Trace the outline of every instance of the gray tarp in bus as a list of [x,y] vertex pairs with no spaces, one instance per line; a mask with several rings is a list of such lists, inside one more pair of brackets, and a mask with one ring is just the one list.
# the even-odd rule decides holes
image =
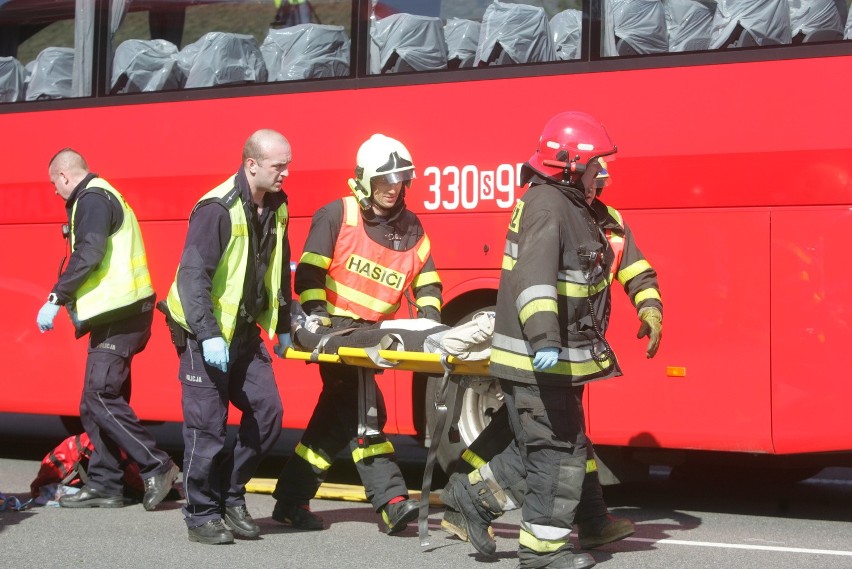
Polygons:
[[495,1],[488,6],[484,13],[475,62],[475,66],[555,61],[557,58],[546,15],[542,8],[518,4],[511,4]]
[[661,0],[612,0],[606,3],[603,54],[608,57],[627,55],[663,53],[668,51],[668,36],[666,25],[665,11]]
[[461,68],[468,68],[473,66],[480,34],[481,24],[476,21],[458,18],[449,18],[444,28],[444,32],[448,50],[448,62],[458,61],[454,67]]
[[788,0],[790,12],[792,38],[802,33],[806,41],[828,41],[839,40],[843,38],[844,23],[847,16],[847,7],[844,0]]
[[113,62],[112,79],[112,93],[131,93],[178,89],[182,86],[184,77],[177,60],[178,48],[169,41],[160,39],[150,40],[129,39],[121,43],[116,50]]
[[74,48],[54,47],[48,47],[41,51],[33,63],[26,94],[26,100],[31,101],[42,99],[50,99],[67,98],[73,96],[72,89],[72,75],[75,62],[75,52]]
[[185,87],[190,88],[221,85],[225,84],[266,82],[268,73],[256,39],[251,35],[220,32],[208,32],[197,41],[184,47],[178,54],[178,62],[186,78]]
[[404,13],[398,13],[374,22],[371,28],[370,73],[375,74],[403,71],[425,71],[447,69],[448,53],[442,22],[440,18],[421,16]]
[[315,24],[300,24],[280,29],[271,29],[260,48],[268,73],[268,81],[282,81],[330,77],[343,77],[349,75],[350,41],[343,27],[339,26]]
[[557,58],[561,60],[568,60],[579,59],[581,55],[582,17],[582,11],[573,9],[568,9],[554,15],[550,22],[551,36],[553,39],[555,46]]
[[792,39],[788,4],[787,0],[717,0],[717,8],[714,15],[710,49],[717,49],[727,46],[733,40],[732,35],[740,25],[748,35],[740,45],[756,45],[760,46],[786,44],[791,44]]
[[668,35],[669,52],[677,52],[699,50],[705,50],[709,48],[713,17],[716,5],[715,0],[665,0],[665,12]]
[[25,94],[25,72],[24,67],[15,57],[0,57],[0,102],[15,102],[24,100]]

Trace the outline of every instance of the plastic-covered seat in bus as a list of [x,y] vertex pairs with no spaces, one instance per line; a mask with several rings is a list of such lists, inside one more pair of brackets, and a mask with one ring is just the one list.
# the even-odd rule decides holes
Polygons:
[[444,26],[444,32],[448,50],[448,65],[449,69],[468,68],[473,67],[481,28],[480,22],[466,19],[450,18]]
[[714,16],[712,27],[710,49],[751,47],[790,44],[792,40],[788,0],[717,0],[717,6]]
[[447,69],[448,61],[448,51],[441,19],[436,17],[422,16],[405,13],[396,13],[376,21],[371,25],[370,74],[383,74],[414,71],[427,71]]
[[844,32],[844,23],[847,17],[848,10],[844,0],[788,0],[789,5],[792,42],[795,44],[842,40]]
[[549,23],[551,34],[555,48],[557,58],[561,60],[570,60],[579,59],[581,55],[582,21],[582,11],[574,9],[567,9],[558,13],[552,17]]
[[852,39],[852,11],[849,11],[849,15],[847,17],[845,29],[843,38],[846,40]]
[[668,51],[668,34],[666,24],[665,10],[661,0],[610,0],[607,5],[604,54],[608,56],[621,56],[647,54],[664,53]]
[[130,39],[121,43],[116,50],[113,59],[112,80],[111,93],[132,93],[179,89],[183,85],[184,77],[177,59],[179,50],[173,43],[162,39],[146,40]]
[[312,24],[300,24],[294,26],[270,30],[260,48],[268,73],[268,81],[281,81],[333,77],[344,77],[349,75],[350,65],[350,40],[343,26]]
[[260,49],[254,37],[249,35],[221,32],[208,32],[197,41],[184,47],[178,54],[178,62],[186,78],[185,87],[192,88],[234,84],[267,82],[268,73]]
[[666,0],[665,9],[669,48],[669,52],[677,52],[699,50],[705,50],[709,48],[712,28],[712,23],[716,5],[715,0]]
[[23,101],[26,93],[25,72],[24,66],[15,57],[0,57],[0,103]]
[[511,64],[557,61],[556,49],[552,40],[547,16],[543,8],[519,4],[504,3],[495,0],[488,7],[483,16],[481,32],[474,66],[495,66]]
[[54,99],[69,98],[73,96],[72,87],[72,74],[74,59],[74,49],[62,47],[48,47],[40,52],[33,65],[26,93],[26,101],[32,101],[46,99]]

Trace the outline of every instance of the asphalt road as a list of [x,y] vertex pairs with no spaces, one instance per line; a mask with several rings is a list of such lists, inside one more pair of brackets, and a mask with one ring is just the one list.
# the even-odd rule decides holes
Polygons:
[[[414,523],[399,536],[385,536],[370,505],[354,501],[315,500],[312,507],[326,519],[326,531],[300,532],[283,527],[270,518],[274,500],[268,494],[252,493],[247,496],[248,507],[264,532],[259,540],[240,540],[230,546],[208,546],[188,542],[178,501],[164,502],[155,512],[146,512],[139,503],[119,509],[69,509],[42,507],[20,512],[0,511],[0,564],[8,568],[53,567],[120,568],[203,567],[211,569],[239,567],[326,569],[357,567],[383,569],[464,567],[486,569],[515,568],[519,514],[511,511],[495,523],[499,557],[495,560],[481,559],[468,544],[447,537],[439,528],[441,510],[433,507],[430,514],[431,546],[420,547]],[[852,469],[828,469],[817,477],[798,484],[782,485],[757,484],[745,485],[675,482],[658,470],[649,482],[605,488],[606,499],[613,513],[630,518],[638,525],[635,536],[592,552],[599,565],[608,569],[632,568],[697,569],[705,568],[852,569]],[[7,449],[0,449],[0,492],[25,499],[40,462]],[[335,482],[354,482],[353,472],[346,464],[333,466]],[[407,478],[416,479],[420,462],[406,459],[402,465]],[[261,474],[269,475],[281,466],[278,462],[264,465]],[[415,450],[409,456],[423,458]]]

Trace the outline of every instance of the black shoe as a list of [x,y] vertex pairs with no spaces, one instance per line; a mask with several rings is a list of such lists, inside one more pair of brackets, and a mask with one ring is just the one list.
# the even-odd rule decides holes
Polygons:
[[163,473],[149,477],[144,481],[145,487],[145,493],[143,499],[143,506],[145,510],[150,511],[154,510],[158,504],[162,501],[171,490],[179,472],[178,466],[172,463],[170,467]]
[[418,517],[418,513],[419,507],[417,502],[407,498],[395,503],[385,505],[381,510],[381,516],[386,526],[387,534],[394,534],[404,530],[407,526],[408,522],[412,521]]
[[502,514],[499,506],[494,499],[493,495],[485,491],[481,496],[478,490],[487,490],[482,480],[477,483],[477,488],[473,488],[467,475],[455,473],[450,478],[443,490],[441,496],[442,501],[453,510],[459,513],[464,519],[468,540],[475,549],[485,556],[494,557],[498,548],[491,529],[491,522]]
[[234,542],[233,534],[226,527],[221,519],[213,519],[200,526],[192,528],[188,528],[188,541],[214,545],[221,544],[230,544]]
[[523,569],[529,567],[541,567],[545,566],[549,569],[588,569],[596,565],[595,559],[590,555],[586,553],[575,553],[569,549],[556,557],[549,560],[542,559],[542,555],[548,555],[534,552],[523,546],[519,546],[519,563],[518,568]]
[[634,534],[635,530],[634,524],[629,520],[625,518],[619,518],[608,514],[606,514],[586,521],[577,523],[577,528],[579,544],[582,549],[591,549],[626,538]]
[[245,505],[231,507],[226,507],[223,518],[225,525],[234,533],[242,537],[251,538],[257,538],[260,533],[260,528],[254,521],[247,509]]
[[84,486],[80,491],[72,495],[64,495],[59,498],[59,503],[61,507],[76,508],[91,508],[95,507],[116,508],[125,506],[124,500],[122,495],[109,495],[88,486]]
[[324,529],[323,519],[319,516],[310,511],[309,505],[280,500],[277,501],[272,514],[273,520],[297,529],[306,530],[320,530]]

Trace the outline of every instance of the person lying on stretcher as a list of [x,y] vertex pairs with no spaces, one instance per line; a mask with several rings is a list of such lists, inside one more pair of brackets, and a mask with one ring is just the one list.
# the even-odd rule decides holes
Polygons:
[[389,320],[377,323],[366,323],[353,320],[351,326],[335,327],[323,326],[320,317],[306,315],[298,302],[291,303],[291,333],[295,348],[302,350],[335,355],[340,347],[387,349],[401,351],[439,353],[453,355],[461,359],[487,359],[490,353],[490,346],[493,332],[494,312],[478,312],[470,322],[451,327],[426,318]]

